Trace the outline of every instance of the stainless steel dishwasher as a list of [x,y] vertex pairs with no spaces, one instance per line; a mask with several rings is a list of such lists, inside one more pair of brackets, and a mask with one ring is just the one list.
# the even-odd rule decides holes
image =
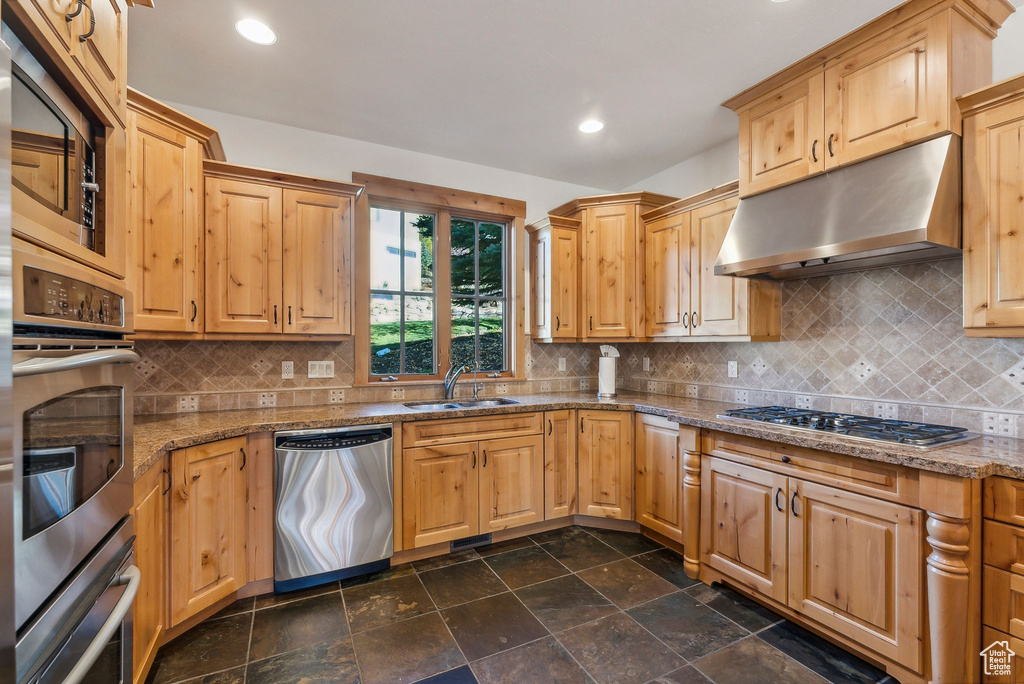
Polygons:
[[314,430],[275,432],[275,567],[274,592],[285,592],[384,569],[390,565],[394,536],[393,503],[392,424]]

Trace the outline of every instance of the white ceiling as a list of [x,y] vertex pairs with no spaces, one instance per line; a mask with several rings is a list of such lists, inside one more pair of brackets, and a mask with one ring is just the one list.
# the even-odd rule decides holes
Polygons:
[[[157,98],[588,186],[617,191],[735,135],[735,117],[718,103],[897,5],[896,0],[640,0],[157,0],[156,9],[136,8],[129,15],[129,84]],[[267,48],[250,44],[234,33],[235,20],[249,16],[261,19],[278,31],[278,43]],[[605,131],[589,136],[576,131],[578,121],[592,116],[606,121]]]

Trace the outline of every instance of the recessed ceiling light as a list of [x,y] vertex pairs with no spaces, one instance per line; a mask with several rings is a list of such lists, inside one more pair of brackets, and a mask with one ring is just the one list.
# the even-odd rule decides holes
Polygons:
[[602,121],[594,119],[589,119],[581,122],[578,126],[579,131],[586,133],[594,133],[604,129],[604,124]]
[[268,26],[262,22],[255,19],[248,18],[237,21],[235,25],[236,31],[244,38],[254,43],[261,45],[270,45],[275,43],[277,39],[276,33]]
[[776,3],[782,3],[790,1],[788,0],[771,0],[771,2]]

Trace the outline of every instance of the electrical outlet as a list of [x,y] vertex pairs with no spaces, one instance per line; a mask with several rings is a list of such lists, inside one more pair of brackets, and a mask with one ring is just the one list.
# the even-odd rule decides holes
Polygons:
[[736,390],[735,393],[734,398],[737,403],[742,403],[744,404],[749,403],[749,392],[746,390]]
[[1015,423],[1016,416],[1010,414],[991,412],[985,412],[983,415],[983,432],[987,434],[1006,436],[1013,436],[1015,433]]
[[343,403],[345,394],[344,390],[337,389],[329,390],[329,403],[336,404]]
[[391,388],[391,399],[396,400],[400,400],[405,398],[405,392],[404,388]]
[[737,361],[728,361],[728,378],[738,378],[738,365]]
[[498,395],[503,395],[508,394],[508,388],[509,390],[508,384],[504,383],[498,383],[494,385],[495,393]]
[[884,403],[876,402],[874,405],[874,417],[889,420],[894,420],[898,419],[898,405],[891,403]]
[[579,390],[589,390],[591,386],[589,379],[580,379],[579,384]]
[[258,406],[262,408],[271,407],[276,407],[276,400],[277,398],[276,393],[270,392],[266,392],[264,393],[260,393],[258,399]]
[[178,397],[177,408],[178,412],[194,412],[198,411],[198,395],[184,395]]
[[552,391],[552,386],[550,382],[542,382],[540,385],[540,393],[548,393]]
[[558,357],[558,372],[566,372],[566,357]]
[[281,361],[281,379],[294,379],[294,362],[289,360],[290,361]]
[[796,397],[796,408],[801,409],[810,409],[811,407],[812,397],[804,395],[801,395]]
[[642,361],[642,367],[644,372],[649,372],[651,367],[650,361],[650,357],[644,357]]
[[693,398],[695,399],[699,397],[699,389],[697,385],[687,384],[686,387],[686,396],[689,398]]

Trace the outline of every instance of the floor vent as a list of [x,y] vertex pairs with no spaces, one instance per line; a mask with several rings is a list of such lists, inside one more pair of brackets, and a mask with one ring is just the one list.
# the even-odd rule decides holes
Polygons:
[[491,534],[487,533],[457,540],[450,543],[450,552],[454,553],[456,551],[487,545],[491,543]]

